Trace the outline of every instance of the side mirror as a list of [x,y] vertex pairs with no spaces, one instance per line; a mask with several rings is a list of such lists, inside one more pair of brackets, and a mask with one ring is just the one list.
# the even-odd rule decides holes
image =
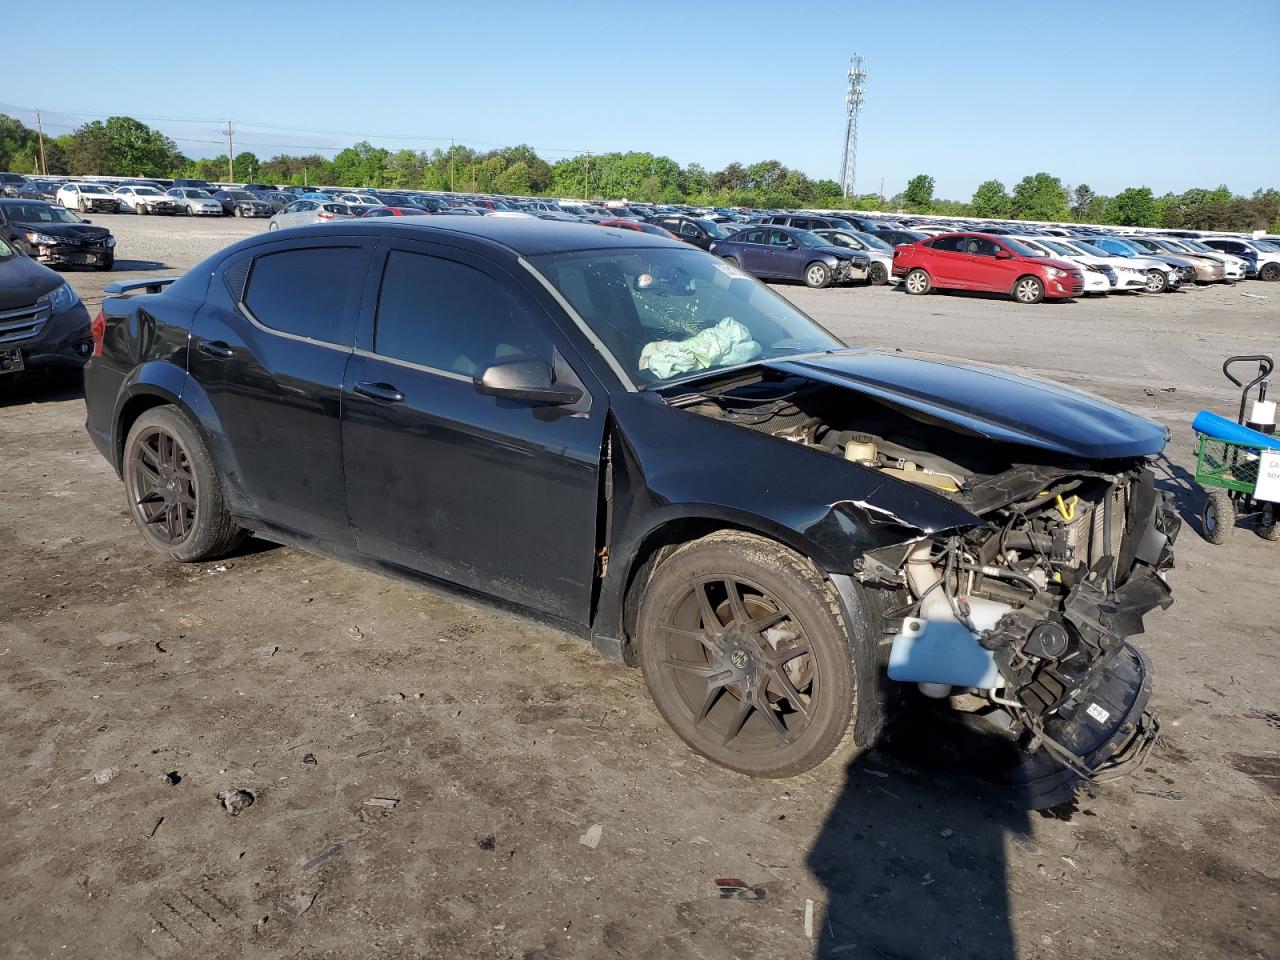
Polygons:
[[93,221],[88,219],[82,219],[82,222],[86,224],[92,224]]
[[791,240],[787,242],[786,248],[790,250],[795,250],[799,249],[799,244],[796,240]]
[[1013,257],[1012,253],[1007,250],[1002,248],[998,248],[995,254],[995,259],[1005,260],[1012,259]]
[[484,395],[555,405],[566,405],[576,403],[584,395],[578,387],[566,384],[560,385],[553,383],[551,367],[542,360],[524,359],[493,363],[483,369],[473,380],[477,392]]

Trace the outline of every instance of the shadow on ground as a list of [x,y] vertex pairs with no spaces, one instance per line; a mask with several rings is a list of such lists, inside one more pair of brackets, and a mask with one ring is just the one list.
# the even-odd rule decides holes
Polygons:
[[0,407],[13,406],[36,403],[49,403],[80,399],[84,396],[82,371],[78,369],[55,368],[20,372],[15,374],[0,375]]
[[1016,764],[1018,752],[1005,737],[938,724],[921,712],[905,720],[874,749],[860,756],[848,768],[844,787],[807,857],[807,865],[827,892],[826,916],[815,916],[813,933],[817,958],[892,958],[896,960],[933,960],[941,957],[992,960],[1017,960],[1008,895],[1007,845],[1030,836],[1030,815],[1011,795],[964,773],[977,761],[988,771]]

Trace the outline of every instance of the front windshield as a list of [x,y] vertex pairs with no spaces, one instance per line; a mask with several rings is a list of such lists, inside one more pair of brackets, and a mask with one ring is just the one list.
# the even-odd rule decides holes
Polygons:
[[1251,242],[1252,247],[1258,251],[1266,253],[1280,252],[1280,246],[1273,242],[1257,240]]
[[726,239],[731,233],[720,224],[714,221],[700,219],[695,221],[705,230],[712,239]]
[[1008,236],[999,236],[1000,243],[1018,255],[1036,258],[1043,255],[1024,244]]
[[881,252],[890,253],[893,251],[893,247],[882,239],[871,234],[864,232],[855,231],[851,234],[858,239],[864,244],[870,248]]
[[83,222],[80,218],[70,211],[63,208],[41,203],[7,205],[5,208],[6,214],[12,222],[25,224],[36,223],[79,223]]
[[792,230],[790,236],[799,241],[802,246],[813,248],[833,246],[832,242],[810,231],[804,230]]
[[228,191],[229,196],[236,200],[245,201],[251,201],[256,199],[253,195],[245,191]]
[[204,199],[212,199],[211,195],[206,190],[190,189],[186,191],[187,198]]
[[1091,255],[1105,257],[1110,255],[1109,251],[1103,249],[1090,243],[1080,240],[1072,240],[1069,245]]
[[655,247],[548,254],[529,258],[533,265],[569,302],[631,380],[640,384],[660,384],[691,377],[705,371],[787,356],[840,349],[841,343],[776,294],[735,267],[696,249]]
[[1183,246],[1192,250],[1209,253],[1222,252],[1216,251],[1211,247],[1197,240],[1187,239],[1179,241]]
[[157,189],[150,187],[138,187],[134,190],[137,195],[150,196],[163,196],[163,194]]
[[1064,244],[1042,239],[1039,243],[1053,252],[1059,254],[1069,256],[1078,256],[1080,252]]
[[0,259],[8,259],[14,255],[13,249],[2,239],[0,239]]
[[1128,258],[1132,258],[1137,254],[1137,250],[1123,241],[1115,238],[1108,238],[1097,241],[1097,245],[1112,255]]
[[1191,251],[1180,243],[1176,241],[1162,238],[1152,241],[1157,245],[1167,250],[1177,253],[1190,253]]
[[87,193],[105,194],[108,192],[105,189],[99,186],[91,184],[80,185],[80,192]]

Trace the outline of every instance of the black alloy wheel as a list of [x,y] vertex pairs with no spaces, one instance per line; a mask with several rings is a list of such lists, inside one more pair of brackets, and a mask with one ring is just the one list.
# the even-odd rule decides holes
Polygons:
[[146,540],[156,551],[183,562],[203,561],[226,553],[245,536],[226,508],[208,449],[193,422],[176,407],[162,406],[145,411],[134,423],[125,442],[123,469],[128,506],[133,519]]
[[1265,281],[1275,281],[1280,280],[1280,263],[1272,262],[1265,263],[1259,272],[1259,278]]
[[646,587],[637,624],[640,661],[649,689],[661,713],[679,736],[696,751],[721,765],[753,776],[786,777],[805,771],[826,759],[849,734],[857,682],[848,632],[829,584],[810,562],[773,541],[736,531],[726,531],[683,546],[661,564]]
[[871,285],[882,285],[888,282],[889,276],[888,271],[884,264],[879,262],[875,262],[870,265],[868,276],[868,280]]

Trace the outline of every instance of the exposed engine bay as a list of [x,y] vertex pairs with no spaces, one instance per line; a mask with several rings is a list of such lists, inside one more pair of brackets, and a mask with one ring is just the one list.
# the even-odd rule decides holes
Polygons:
[[903,541],[867,552],[859,561],[856,578],[867,587],[887,591],[884,665],[890,679],[916,685],[926,696],[960,702],[1017,733],[1028,752],[1042,750],[1078,778],[1098,779],[1137,763],[1154,743],[1159,726],[1146,709],[1151,684],[1145,657],[1125,639],[1143,631],[1143,615],[1172,601],[1162,572],[1173,564],[1172,545],[1181,523],[1141,457],[1089,460],[984,437],[921,412],[796,376],[761,376],[670,400],[676,406],[822,451],[961,505],[974,515],[971,527],[903,532]]

